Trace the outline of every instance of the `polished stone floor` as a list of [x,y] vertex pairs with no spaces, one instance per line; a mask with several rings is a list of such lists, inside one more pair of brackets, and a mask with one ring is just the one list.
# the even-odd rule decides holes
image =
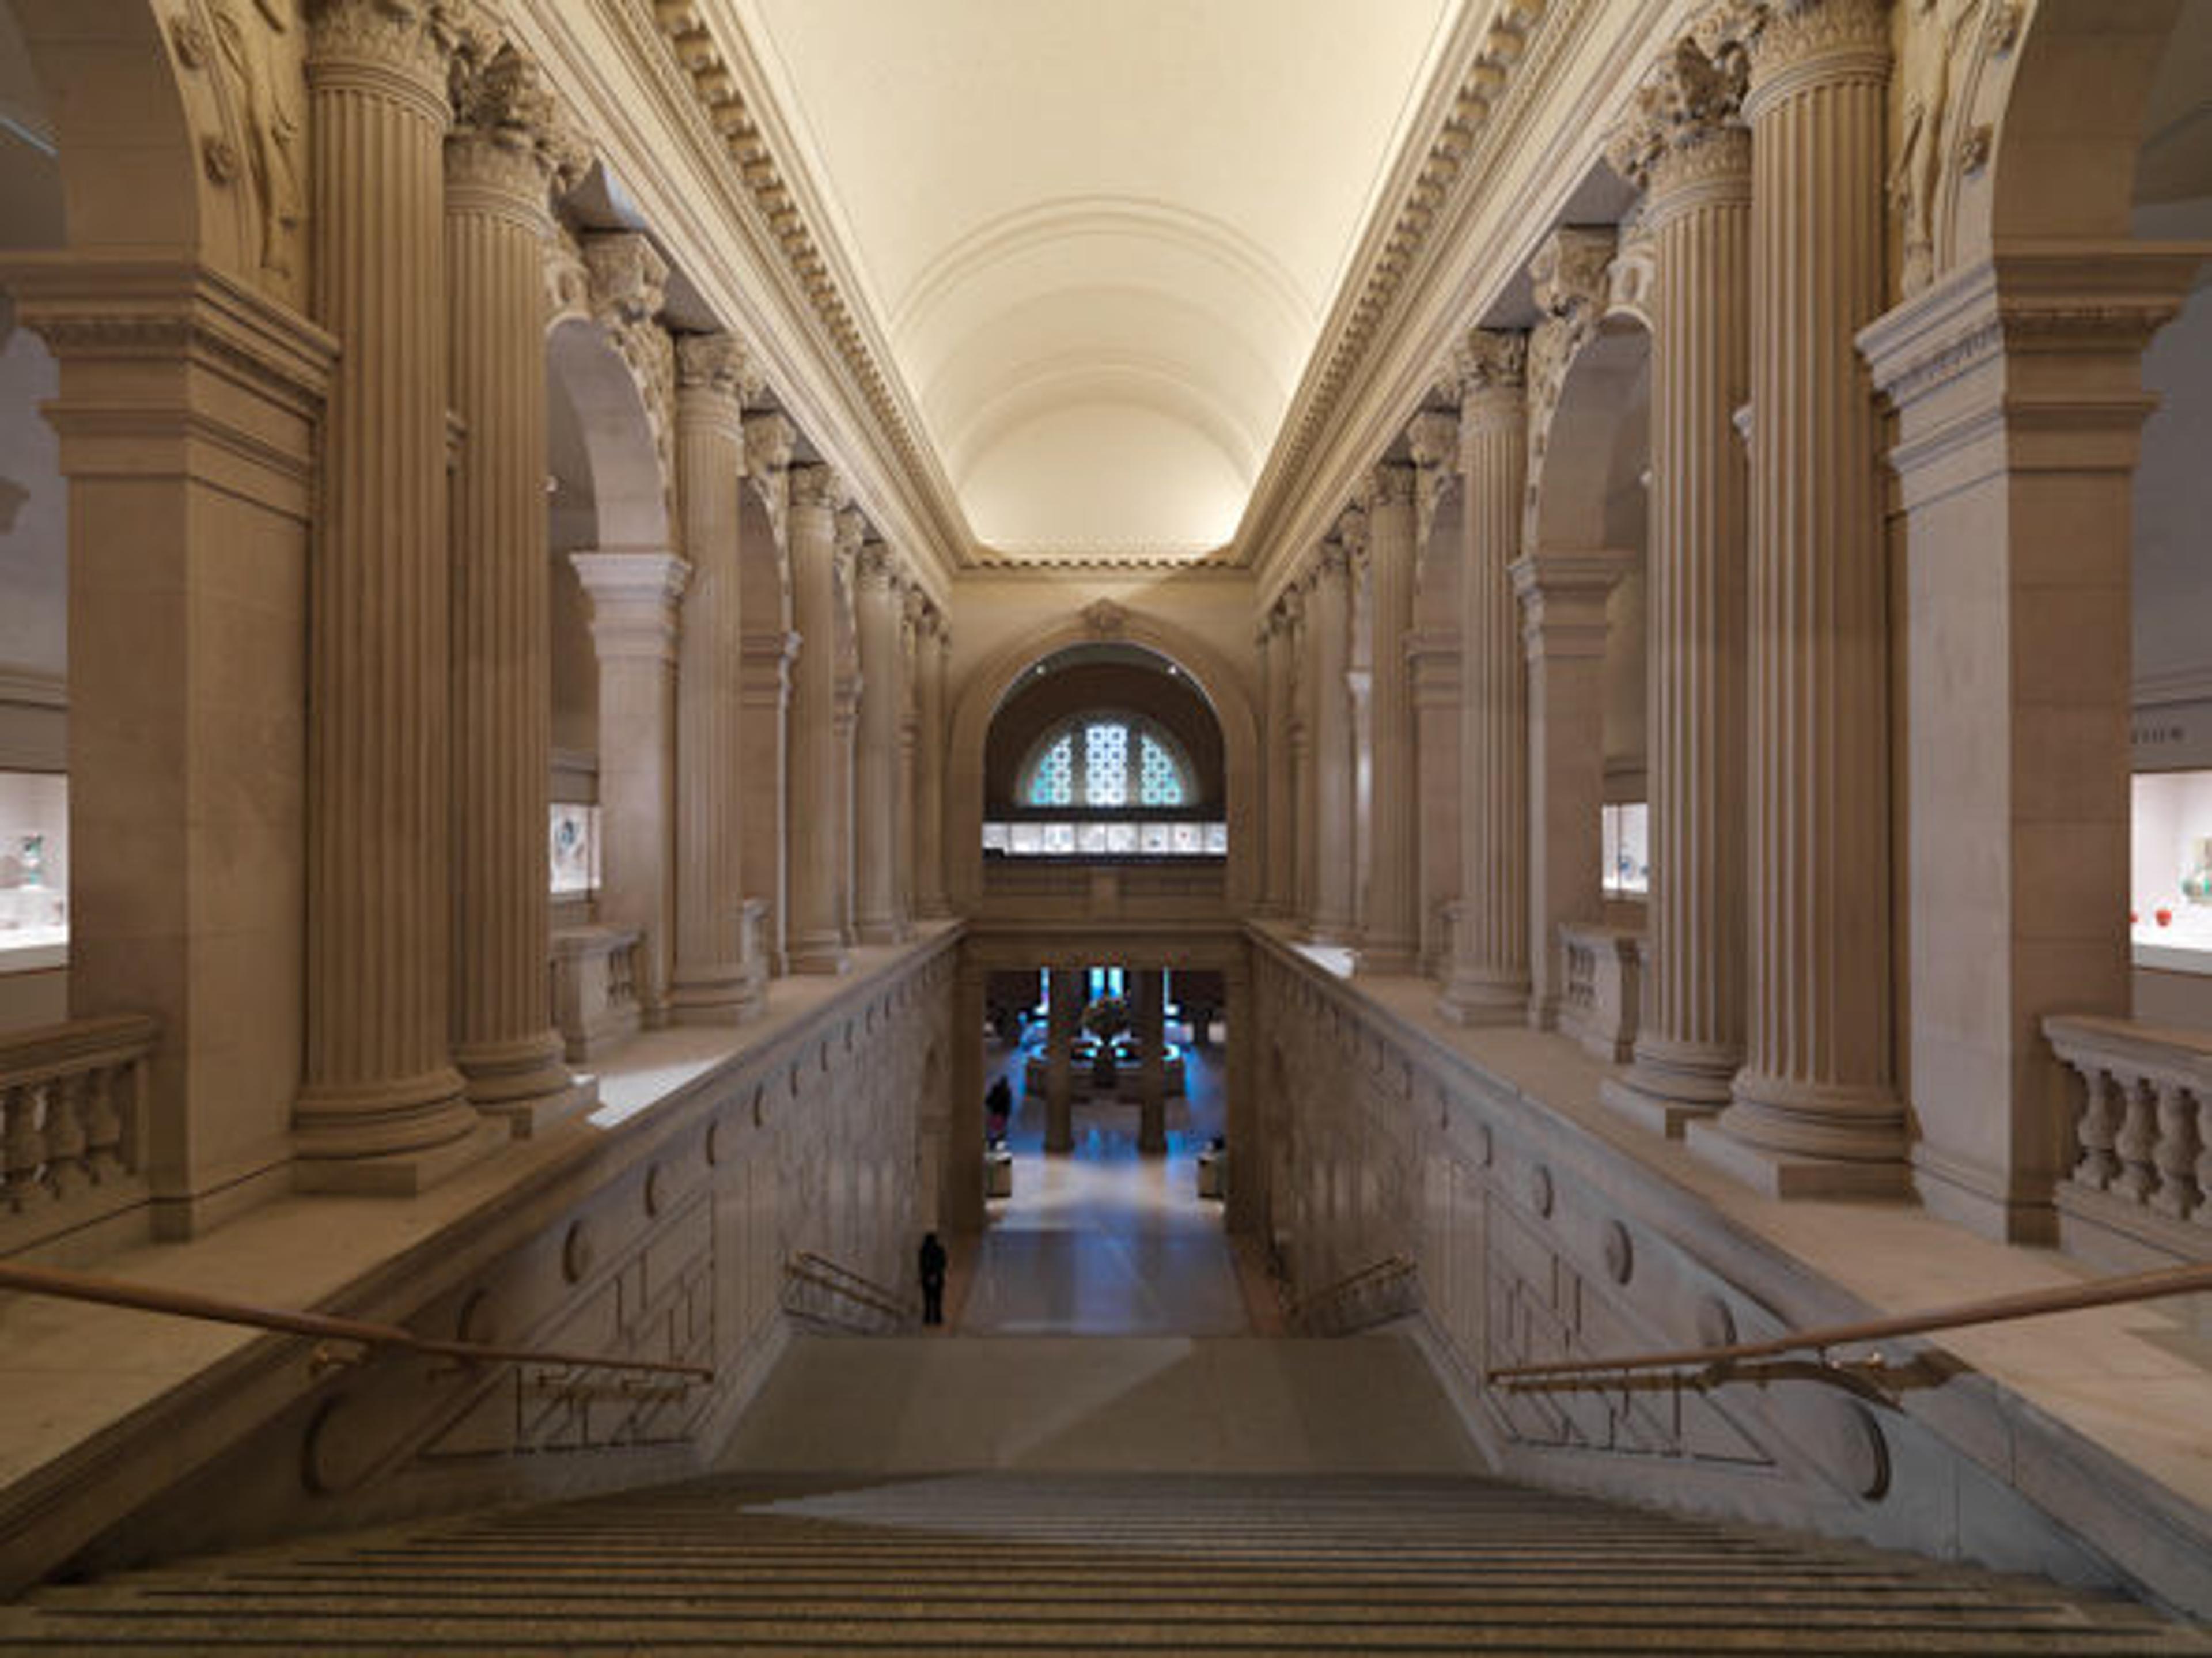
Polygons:
[[969,1280],[952,1301],[953,1327],[962,1333],[1091,1335],[1231,1335],[1255,1328],[1237,1261],[1224,1231],[1220,1203],[1198,1197],[1198,1157],[1222,1125],[1221,1048],[1186,1048],[1187,1096],[1168,1102],[1168,1154],[1145,1157],[1136,1149],[1139,1112],[1133,1096],[1076,1102],[1073,1153],[1048,1156],[1043,1151],[1043,1097],[1022,1098],[1023,1070],[1030,1048],[1005,1049],[994,1042],[986,1053],[991,1075],[1006,1074],[1018,1098],[1007,1142],[1015,1157],[1013,1195],[994,1202]]

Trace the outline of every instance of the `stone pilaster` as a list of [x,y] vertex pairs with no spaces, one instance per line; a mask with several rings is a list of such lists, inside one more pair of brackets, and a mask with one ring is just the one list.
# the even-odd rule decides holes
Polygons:
[[307,1021],[303,1086],[294,1113],[302,1183],[315,1188],[414,1190],[453,1164],[480,1127],[451,1058],[451,755],[447,717],[450,660],[443,185],[450,39],[442,6],[319,0],[309,9],[315,315],[341,348],[323,420],[319,534],[310,579]]
[[636,993],[647,1026],[667,1023],[676,930],[677,679],[680,604],[690,570],[684,559],[667,552],[578,552],[570,558],[592,604],[592,634],[599,669],[599,712],[602,883],[597,907],[601,922],[637,931]]
[[1072,1077],[1073,1048],[1083,1005],[1082,969],[1059,965],[1048,969],[1045,1151],[1061,1154],[1073,1151]]
[[827,466],[811,465],[791,470],[788,513],[794,623],[801,641],[793,673],[789,714],[789,926],[786,939],[793,972],[842,975],[851,963],[838,906],[847,862],[842,832],[843,782],[840,775],[841,745],[836,726],[838,685],[836,517],[847,497],[843,481]]
[[1311,910],[1307,919],[1306,935],[1318,944],[1347,944],[1352,942],[1354,877],[1352,859],[1353,810],[1352,697],[1346,677],[1350,640],[1350,554],[1340,540],[1324,544],[1316,556],[1306,622],[1311,669],[1311,737],[1308,757],[1312,780]]
[[1165,1057],[1164,976],[1160,969],[1133,969],[1133,1015],[1139,1052],[1139,1152],[1144,1155],[1164,1155],[1167,1149],[1165,1126]]
[[1528,989],[1528,926],[1526,670],[1509,566],[1518,557],[1527,464],[1526,336],[1480,329],[1470,334],[1455,360],[1462,400],[1460,430],[1462,483],[1461,851],[1462,890],[1451,974],[1438,1004],[1443,1015],[1462,1023],[1517,1023],[1525,1017]]
[[1414,623],[1417,471],[1412,466],[1385,465],[1376,467],[1368,492],[1367,518],[1373,660],[1370,695],[1370,726],[1372,741],[1369,832],[1364,838],[1366,907],[1357,965],[1362,975],[1405,975],[1415,971],[1419,959],[1419,812],[1415,720],[1406,646]]
[[895,903],[909,936],[916,903],[920,773],[920,695],[921,660],[928,613],[927,601],[917,585],[908,585],[902,592],[898,654],[900,685],[896,801],[898,816],[895,843]]
[[918,737],[915,841],[915,914],[927,919],[944,918],[951,913],[945,877],[943,783],[947,760],[945,743],[945,682],[951,641],[942,614],[933,604],[927,609],[918,666]]
[[1644,222],[1654,261],[1648,592],[1650,639],[1648,708],[1651,889],[1644,999],[1632,1067],[1606,1084],[1608,1102],[1675,1134],[1686,1119],[1723,1106],[1742,1054],[1745,994],[1747,470],[1734,419],[1750,388],[1751,141],[1739,114],[1745,76],[1740,55],[1724,52],[1717,62],[1684,40],[1644,84],[1635,113],[1612,141],[1615,167],[1647,190]]
[[763,509],[740,517],[740,558],[750,603],[744,606],[738,753],[747,804],[741,827],[743,891],[765,903],[764,942],[772,973],[788,973],[788,721],[793,668],[800,641],[792,625],[788,558],[788,475],[795,440],[794,428],[781,414],[765,413],[746,416],[743,426],[745,483]]
[[1905,1118],[1893,1086],[1891,1002],[1887,581],[1878,458],[1879,416],[1853,336],[1884,307],[1883,155],[1888,23],[1880,0],[1810,0],[1758,9],[1745,22],[1751,68],[1744,109],[1753,131],[1750,648],[1747,793],[1750,804],[1747,1050],[1729,1108],[1692,1143],[1754,1184],[1778,1193],[1899,1190],[1904,1182]]
[[1294,908],[1295,865],[1295,776],[1291,749],[1291,668],[1287,630],[1279,607],[1269,611],[1255,634],[1255,646],[1263,687],[1265,809],[1261,914],[1273,917],[1287,916]]
[[859,557],[871,531],[864,513],[848,506],[837,514],[836,554],[833,566],[837,656],[833,720],[837,811],[834,832],[840,850],[836,912],[845,945],[849,948],[858,940],[859,841],[855,815],[858,787],[858,742],[862,682],[859,633]]
[[676,438],[679,508],[692,574],[684,592],[678,673],[678,920],[671,1017],[678,1023],[735,1023],[758,1008],[763,994],[766,963],[748,952],[743,857],[750,781],[739,767],[744,656],[739,536],[744,453],[744,403],[761,393],[760,378],[743,343],[728,334],[685,336],[678,343]]
[[1632,553],[1545,551],[1526,556],[1511,566],[1511,576],[1523,610],[1528,685],[1529,791],[1532,803],[1530,870],[1531,987],[1528,1021],[1540,1030],[1555,1028],[1565,975],[1559,928],[1566,923],[1598,921],[1602,916],[1601,849],[1607,596],[1635,561]]
[[860,690],[854,763],[855,923],[860,941],[876,944],[896,943],[909,936],[908,922],[900,906],[896,881],[899,756],[903,691],[899,634],[903,598],[896,561],[884,543],[864,544],[856,562],[856,611]]
[[1312,636],[1307,623],[1306,598],[1311,574],[1309,571],[1298,584],[1287,588],[1279,599],[1290,674],[1291,721],[1289,740],[1292,774],[1291,798],[1291,916],[1302,928],[1310,920],[1313,902],[1315,827],[1312,746],[1315,672],[1310,653]]
[[540,312],[552,185],[561,167],[560,131],[535,67],[510,46],[465,52],[453,75],[454,124],[445,147],[450,405],[466,432],[452,490],[453,812],[455,884],[454,1055],[477,1109],[505,1118],[520,1134],[591,1102],[597,1090],[570,1078],[545,994],[550,934],[545,869],[550,753],[550,582],[547,552],[545,338]]

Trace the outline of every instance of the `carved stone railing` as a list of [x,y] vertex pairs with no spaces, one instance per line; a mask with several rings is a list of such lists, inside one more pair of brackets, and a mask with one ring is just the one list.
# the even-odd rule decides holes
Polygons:
[[82,1019],[0,1036],[0,1251],[19,1250],[93,1222],[144,1199],[145,1187],[140,1171],[145,1122],[149,1061],[160,1030],[149,1015],[119,1015]]
[[[2081,1078],[2085,1087],[2074,1132],[2080,1156],[2060,1192],[2061,1206],[2112,1222],[2170,1251],[2212,1260],[2212,1034],[2166,1029],[2105,1017],[2055,1016],[2044,1020],[2044,1031],[2059,1058]],[[2145,1222],[2149,1235],[2125,1225],[2131,1212]]]
[[1576,1040],[1595,1057],[1610,1064],[1626,1063],[1632,1056],[1639,1020],[1644,938],[1641,935],[1595,924],[1562,924],[1560,936],[1566,974],[1558,1015],[1560,1031]]
[[634,1036],[641,1027],[641,1011],[635,988],[635,951],[640,935],[634,930],[593,926],[558,930],[552,935],[550,971],[552,1019],[563,1037],[568,1061],[581,1065],[603,1058]]

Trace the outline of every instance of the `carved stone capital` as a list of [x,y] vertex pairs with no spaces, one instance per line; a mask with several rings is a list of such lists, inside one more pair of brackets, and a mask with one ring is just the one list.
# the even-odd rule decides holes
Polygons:
[[856,507],[844,506],[836,513],[836,545],[839,557],[848,561],[856,559],[869,534],[870,526],[865,513]]
[[1436,471],[1455,474],[1459,456],[1458,420],[1455,414],[1438,410],[1427,410],[1415,416],[1408,424],[1406,434],[1413,465],[1423,472]]
[[747,475],[758,478],[785,472],[792,465],[797,432],[789,419],[779,413],[769,412],[748,416],[743,424]]
[[312,85],[327,85],[341,80],[375,76],[388,89],[402,89],[433,119],[442,121],[449,112],[446,100],[448,63],[470,19],[471,9],[462,0],[307,0],[305,9],[309,27],[309,74]]
[[[888,544],[879,540],[862,540],[855,555],[856,580],[863,590],[881,592],[896,589],[901,571],[899,562]],[[841,514],[841,544],[842,537],[844,514]]]
[[1528,265],[1536,305],[1547,317],[1592,327],[1603,312],[1607,293],[1607,270],[1614,249],[1614,234],[1610,228],[1565,227],[1556,231],[1539,248]]
[[652,321],[665,304],[668,265],[645,235],[631,233],[592,236],[583,242],[583,252],[590,275],[594,313],[611,328]]
[[[709,391],[732,398],[741,406],[757,400],[763,393],[765,383],[750,350],[738,336],[726,332],[680,335],[677,340],[677,375],[679,389]],[[749,434],[753,422],[746,422]]]
[[1412,505],[1417,495],[1418,466],[1397,462],[1382,462],[1371,468],[1363,483],[1364,502],[1370,513],[1382,509]]
[[1370,525],[1368,513],[1360,506],[1352,506],[1340,514],[1333,532],[1335,544],[1341,549],[1347,560],[1356,563],[1364,562],[1370,542]]
[[1471,331],[1454,350],[1452,365],[1458,393],[1463,409],[1471,404],[1496,396],[1517,396],[1525,386],[1528,337],[1523,331],[1478,329]]
[[1325,581],[1341,581],[1348,575],[1351,560],[1349,553],[1340,541],[1333,538],[1320,543],[1310,565],[1310,580],[1312,585],[1317,586]]
[[449,207],[491,207],[506,203],[542,216],[556,183],[569,184],[580,176],[588,155],[562,121],[556,101],[534,60],[484,29],[472,30],[453,58],[447,88],[453,115],[446,148]]
[[814,508],[835,513],[846,507],[850,498],[848,487],[842,477],[830,466],[817,464],[791,467],[788,471],[790,505],[794,508]]
[[1711,55],[1737,47],[1748,54],[1749,76],[1745,103],[1746,119],[1756,119],[1761,106],[1802,88],[1842,80],[1886,80],[1890,59],[1887,0],[1723,0],[1702,20],[1694,33],[1700,46]]
[[1747,82],[1748,61],[1740,44],[1721,38],[1711,56],[1695,38],[1683,38],[1650,69],[1636,92],[1628,112],[1607,140],[1607,157],[1616,172],[1639,188],[1651,188],[1663,161],[1697,151],[1743,129],[1742,104]]

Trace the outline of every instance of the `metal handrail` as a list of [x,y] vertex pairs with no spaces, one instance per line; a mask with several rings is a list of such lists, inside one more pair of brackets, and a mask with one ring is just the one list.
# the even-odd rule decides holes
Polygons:
[[370,1348],[392,1348],[469,1363],[540,1363],[569,1368],[629,1370],[712,1381],[711,1367],[646,1359],[572,1353],[553,1349],[522,1348],[426,1337],[400,1327],[331,1315],[264,1308],[225,1298],[48,1267],[0,1262],[0,1289],[259,1329],[327,1340],[342,1340]]
[[1295,1300],[1285,1310],[1285,1320],[1293,1324],[1303,1321],[1317,1309],[1331,1302],[1346,1297],[1376,1279],[1408,1274],[1415,1270],[1415,1263],[1403,1253],[1396,1253],[1370,1263],[1310,1296]]
[[787,1278],[799,1279],[903,1321],[915,1316],[915,1309],[891,1291],[860,1273],[810,1251],[796,1251],[785,1269]]
[[1589,1386],[1639,1371],[1717,1369],[1741,1360],[1771,1357],[1808,1350],[1824,1354],[1828,1349],[1894,1337],[1932,1333],[2105,1306],[2212,1292],[2212,1264],[2168,1268],[2062,1288],[2040,1290],[1879,1319],[1814,1327],[1761,1340],[1611,1357],[1557,1361],[1493,1369],[1485,1373],[1487,1383],[1516,1386]]

